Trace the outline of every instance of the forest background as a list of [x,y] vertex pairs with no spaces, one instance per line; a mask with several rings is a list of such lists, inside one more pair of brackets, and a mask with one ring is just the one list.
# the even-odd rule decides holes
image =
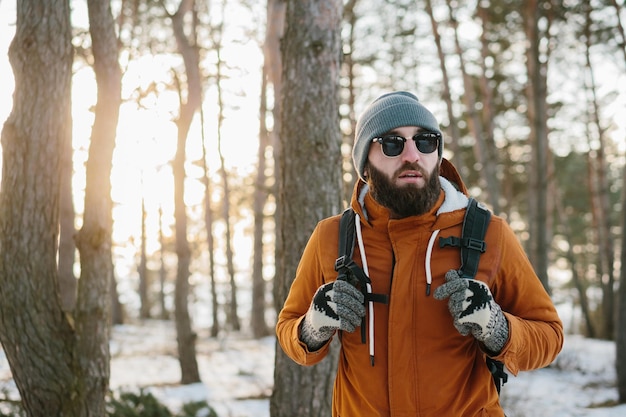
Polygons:
[[[2,186],[0,198],[0,313],[2,321],[0,336],[28,415],[49,415],[51,407],[74,410],[69,415],[82,415],[85,406],[104,407],[102,390],[108,378],[108,324],[148,318],[175,319],[183,384],[199,380],[193,340],[198,328],[209,328],[212,336],[241,332],[259,338],[270,334],[303,245],[317,219],[339,212],[347,202],[355,179],[349,155],[356,117],[367,103],[387,90],[413,90],[439,119],[446,136],[446,156],[455,162],[474,196],[509,221],[525,246],[540,278],[557,303],[571,303],[580,315],[571,328],[586,336],[620,341],[626,331],[620,308],[619,281],[624,279],[623,210],[626,140],[626,56],[623,2],[613,1],[336,1],[322,2],[190,1],[0,1],[0,45],[12,61],[0,59],[0,119],[7,120],[2,131]],[[277,380],[271,415],[296,415],[288,400],[295,386],[333,372],[308,373],[290,367],[277,351]],[[305,407],[328,407],[327,380]],[[620,371],[620,398],[626,402],[626,372]],[[73,386],[75,404],[67,405],[66,389]],[[99,365],[86,370],[80,365],[95,361]],[[38,349],[45,355],[23,355]]]

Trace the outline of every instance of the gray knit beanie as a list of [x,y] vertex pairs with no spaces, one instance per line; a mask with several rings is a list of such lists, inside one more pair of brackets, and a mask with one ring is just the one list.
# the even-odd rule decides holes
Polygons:
[[[397,91],[382,95],[369,105],[362,114],[356,125],[355,138],[352,154],[353,162],[359,177],[364,180],[364,169],[367,159],[372,139],[393,129],[406,126],[416,126],[434,132],[441,133],[437,121],[431,112],[423,106],[414,94],[404,91]],[[441,159],[443,149],[443,139],[439,142],[438,154]]]

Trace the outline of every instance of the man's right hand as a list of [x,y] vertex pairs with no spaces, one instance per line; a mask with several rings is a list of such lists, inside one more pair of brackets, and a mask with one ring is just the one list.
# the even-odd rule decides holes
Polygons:
[[361,324],[361,320],[365,316],[364,295],[355,287],[346,281],[340,280],[323,285],[316,291],[309,309],[301,325],[301,340],[306,343],[309,348],[316,350],[332,337],[336,330],[352,332]]

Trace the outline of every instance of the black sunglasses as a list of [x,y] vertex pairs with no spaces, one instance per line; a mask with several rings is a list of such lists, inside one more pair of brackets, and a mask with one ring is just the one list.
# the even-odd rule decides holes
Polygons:
[[[372,142],[381,144],[383,154],[388,157],[398,157],[403,151],[407,138],[394,134],[389,134],[384,136],[372,139]],[[415,141],[417,149],[422,153],[427,154],[431,153],[438,149],[439,143],[442,137],[441,133],[433,132],[419,132],[410,139]]]

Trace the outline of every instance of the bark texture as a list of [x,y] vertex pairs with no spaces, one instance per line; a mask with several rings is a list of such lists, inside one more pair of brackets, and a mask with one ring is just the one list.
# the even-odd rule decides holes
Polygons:
[[[277,223],[277,271],[275,280],[275,301],[279,307],[284,301],[295,274],[299,258],[314,227],[320,219],[340,212],[342,199],[341,154],[341,135],[339,127],[339,79],[340,71],[342,2],[338,0],[315,1],[308,0],[287,2],[285,34],[282,45],[282,79],[280,152],[277,202],[280,214]],[[331,400],[337,357],[336,349],[327,359],[312,367],[301,367],[293,362],[277,347],[275,373],[275,386],[270,405],[271,417],[320,416],[331,416]]]

